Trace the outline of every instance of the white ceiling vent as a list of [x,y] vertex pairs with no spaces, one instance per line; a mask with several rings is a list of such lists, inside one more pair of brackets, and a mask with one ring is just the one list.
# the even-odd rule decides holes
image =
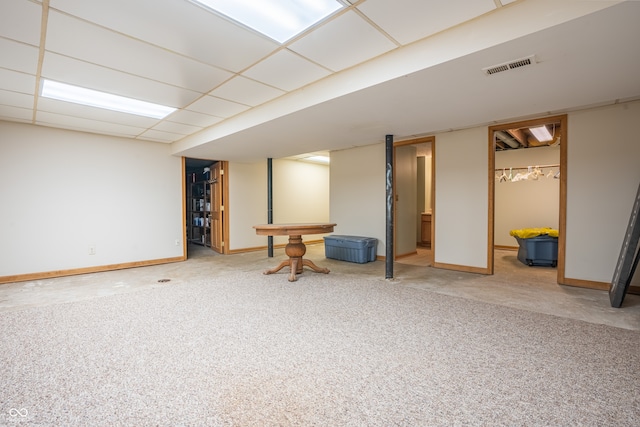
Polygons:
[[486,75],[491,75],[511,70],[528,66],[535,65],[536,63],[535,55],[530,55],[530,56],[523,58],[518,59],[488,67],[482,69]]

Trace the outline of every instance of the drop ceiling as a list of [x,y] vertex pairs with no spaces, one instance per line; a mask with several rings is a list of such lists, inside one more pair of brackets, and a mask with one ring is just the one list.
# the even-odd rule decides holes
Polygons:
[[[636,47],[640,36],[640,1],[544,0],[355,0],[346,2],[344,9],[282,45],[185,0],[10,0],[0,4],[0,120],[83,131],[171,145],[172,154],[198,158],[243,161],[291,156],[308,152],[329,151],[382,142],[387,133],[403,139],[474,126],[550,114],[640,98],[640,50]],[[178,108],[176,112],[161,120],[76,105],[39,96],[43,78]],[[526,57],[535,57],[535,66],[488,75],[482,69]]]

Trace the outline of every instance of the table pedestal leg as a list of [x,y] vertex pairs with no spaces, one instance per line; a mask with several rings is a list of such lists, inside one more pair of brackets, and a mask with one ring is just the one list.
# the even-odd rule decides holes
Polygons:
[[280,270],[286,266],[290,266],[290,272],[288,280],[292,282],[297,280],[296,275],[302,273],[305,265],[311,268],[315,271],[327,274],[331,271],[326,268],[317,267],[312,261],[302,258],[306,252],[306,247],[302,241],[301,235],[291,235],[289,238],[289,242],[285,247],[285,254],[289,256],[288,260],[283,261],[276,267],[265,271],[264,274],[271,274]]

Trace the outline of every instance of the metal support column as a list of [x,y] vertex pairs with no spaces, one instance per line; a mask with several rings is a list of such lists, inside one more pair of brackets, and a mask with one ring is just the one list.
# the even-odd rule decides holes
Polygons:
[[393,278],[394,250],[394,231],[393,227],[394,219],[394,206],[393,183],[393,135],[386,135],[385,139],[386,159],[386,243],[386,250],[385,259],[386,263],[385,278],[389,279]]
[[[273,192],[272,169],[272,158],[267,158],[267,176],[268,206],[267,205],[268,212],[268,224],[273,224]],[[268,257],[273,257],[273,236],[268,236]]]

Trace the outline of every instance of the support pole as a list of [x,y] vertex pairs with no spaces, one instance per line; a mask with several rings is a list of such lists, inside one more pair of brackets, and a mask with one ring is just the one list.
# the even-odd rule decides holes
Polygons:
[[[268,212],[268,224],[273,224],[273,193],[272,170],[272,158],[267,158],[267,187],[268,204],[267,208]],[[273,249],[274,251],[273,242],[273,236],[268,236],[268,257],[273,257]]]
[[386,279],[393,279],[394,248],[394,232],[393,228],[394,218],[394,207],[393,184],[393,135],[386,135],[385,139],[386,159],[386,245],[386,250],[385,259],[386,263],[385,276]]

